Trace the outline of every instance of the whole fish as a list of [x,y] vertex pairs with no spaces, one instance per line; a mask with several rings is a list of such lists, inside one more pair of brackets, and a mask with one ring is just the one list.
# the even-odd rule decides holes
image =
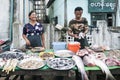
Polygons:
[[79,56],[75,55],[73,55],[72,59],[74,60],[78,68],[78,70],[81,74],[82,80],[89,80],[84,68],[84,65],[81,58]]
[[106,75],[106,80],[110,79],[111,80],[116,80],[111,73],[107,65],[102,61],[98,59],[97,59],[92,55],[90,55],[94,61],[95,65],[101,68],[102,72],[104,72]]
[[91,66],[89,67],[95,66],[95,62],[94,61],[91,57],[92,56],[88,56],[91,54],[87,54],[83,56],[83,63],[87,66]]

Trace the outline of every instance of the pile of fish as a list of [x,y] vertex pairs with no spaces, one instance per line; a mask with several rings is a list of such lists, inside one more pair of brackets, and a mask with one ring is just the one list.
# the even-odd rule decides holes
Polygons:
[[75,62],[71,59],[67,58],[52,58],[54,59],[49,59],[47,60],[47,64],[50,68],[58,70],[68,70],[74,67],[75,66]]
[[120,60],[114,57],[108,57],[103,61],[109,66],[120,66]]
[[0,59],[0,68],[4,66],[5,65],[5,61],[1,58]]
[[101,54],[94,55],[97,53],[92,50],[88,48],[80,50],[75,54],[77,55],[73,55],[72,59],[75,61],[78,68],[78,70],[81,74],[82,78],[82,80],[89,80],[85,71],[84,66],[84,65],[87,66],[99,66],[97,67],[101,68],[102,72],[106,74],[106,80],[110,79],[111,80],[115,80],[115,79],[111,73],[108,67],[108,66],[112,66],[114,65],[110,65],[109,61],[109,60],[113,60],[111,61],[110,62],[114,62],[115,65],[120,65],[120,61],[116,59],[117,60],[108,58],[104,55],[103,54],[99,55]]
[[108,50],[108,55],[106,56],[111,57],[115,57],[119,59],[120,59],[120,50],[110,50],[109,52]]
[[21,60],[24,58],[23,54],[25,53],[17,52],[7,51],[5,52],[4,52],[0,54],[0,58],[3,58],[5,60],[12,59],[16,59]]
[[15,51],[10,51],[2,52],[0,55],[0,68],[3,67],[3,70],[1,70],[7,73],[8,75],[10,71],[14,71],[17,65],[18,61],[23,59],[24,57],[24,53],[22,53],[22,52],[18,50],[13,50]]
[[17,65],[18,61],[17,59],[8,59],[5,64],[2,71],[6,72],[8,75],[10,71],[13,71],[14,72]]
[[[29,57],[31,58],[27,58],[22,60],[18,63],[18,67],[22,69],[29,70],[33,70],[38,69],[44,66],[45,64],[45,62],[41,59],[38,57]],[[33,66],[33,64],[34,64],[34,65]]]

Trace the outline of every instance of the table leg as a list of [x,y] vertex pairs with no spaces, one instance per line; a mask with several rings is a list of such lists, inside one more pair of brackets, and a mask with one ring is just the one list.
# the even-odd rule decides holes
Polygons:
[[10,76],[11,75],[7,75],[5,79],[5,80],[9,80]]
[[75,77],[76,79],[74,80],[80,80],[81,78],[79,74],[80,74],[78,71],[78,70],[75,71],[76,75]]
[[24,75],[20,75],[20,80],[24,80]]
[[64,76],[56,76],[55,80],[64,80]]
[[20,75],[16,75],[13,79],[13,80],[17,80],[17,79],[19,76]]
[[97,75],[93,72],[95,71],[90,71],[90,72],[89,76],[90,80],[97,80]]

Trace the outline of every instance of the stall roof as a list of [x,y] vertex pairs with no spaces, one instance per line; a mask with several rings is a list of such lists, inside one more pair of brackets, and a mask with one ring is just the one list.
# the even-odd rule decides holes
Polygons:
[[49,6],[56,0],[49,0],[47,4],[47,8],[51,7]]

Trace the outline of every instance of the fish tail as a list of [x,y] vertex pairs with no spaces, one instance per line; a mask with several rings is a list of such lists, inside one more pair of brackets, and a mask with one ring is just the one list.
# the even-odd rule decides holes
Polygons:
[[81,76],[82,80],[84,80],[84,74],[81,74]]
[[89,80],[89,79],[86,73],[85,75],[85,80]]
[[108,80],[108,78],[111,80],[116,80],[110,71],[106,64],[99,60],[95,60],[95,64],[101,68],[102,72],[104,72],[106,75],[106,80]]
[[108,76],[110,80],[116,80],[112,74],[110,73]]

